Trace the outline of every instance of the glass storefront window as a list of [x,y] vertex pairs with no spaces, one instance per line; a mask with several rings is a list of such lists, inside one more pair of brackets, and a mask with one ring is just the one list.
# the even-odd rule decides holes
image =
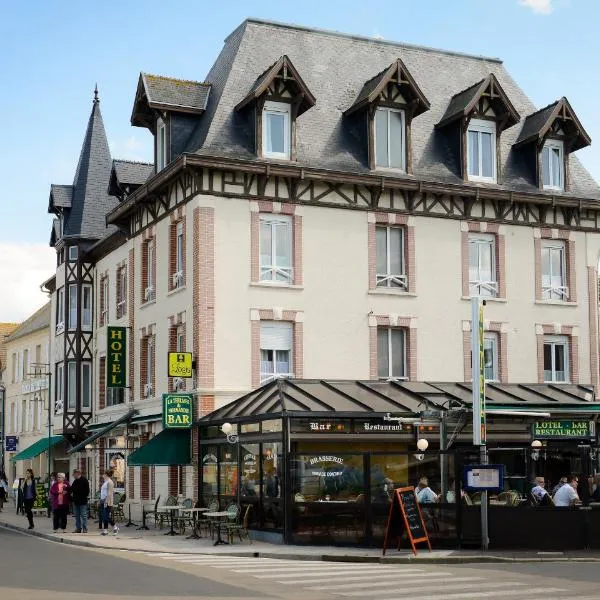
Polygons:
[[218,466],[217,447],[213,446],[206,447],[203,447],[202,458],[202,500],[203,506],[207,506],[211,501],[216,499],[218,495],[218,487],[217,483]]
[[251,498],[255,498],[259,495],[260,489],[260,479],[259,464],[260,460],[259,453],[259,444],[253,444],[241,443],[242,467],[242,479],[241,492],[242,502],[246,502]]
[[282,422],[280,418],[276,420],[266,420],[262,422],[262,433],[278,433],[282,431]]
[[245,423],[240,425],[241,434],[242,433],[254,433],[259,432],[260,428],[260,424],[257,422],[255,423]]
[[282,475],[281,465],[283,464],[282,449],[282,444],[277,442],[262,443],[262,473],[263,481],[262,494],[262,510],[264,525],[265,528],[274,529],[282,529],[284,516],[283,512],[282,483]]
[[238,469],[238,462],[237,460],[238,444],[228,444],[219,447],[219,490],[222,505],[237,501]]

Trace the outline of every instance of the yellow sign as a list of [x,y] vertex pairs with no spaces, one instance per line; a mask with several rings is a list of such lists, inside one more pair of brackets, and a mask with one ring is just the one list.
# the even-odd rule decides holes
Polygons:
[[192,352],[168,352],[168,377],[191,378],[192,376]]

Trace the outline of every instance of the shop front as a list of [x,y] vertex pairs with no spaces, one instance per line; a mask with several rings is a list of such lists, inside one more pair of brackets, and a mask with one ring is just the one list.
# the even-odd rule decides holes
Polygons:
[[[471,446],[470,384],[431,384],[411,382],[279,380],[268,384],[199,420],[199,495],[203,506],[217,499],[223,509],[230,503],[251,506],[249,524],[256,537],[289,543],[382,546],[393,489],[426,482],[437,497],[434,503],[421,505],[432,544],[438,547],[477,546],[480,542],[480,495],[463,489],[464,467],[480,462],[479,448]],[[586,510],[548,509],[547,519],[569,521],[600,518],[587,493],[587,477],[599,470],[595,419],[600,407],[589,399],[589,389],[582,386],[488,386],[489,462],[503,465],[505,475],[501,490],[490,496],[490,547],[531,547],[541,538],[545,547],[554,543],[527,526],[527,535],[515,534],[514,521],[543,522],[545,507],[533,505],[528,495],[535,476],[544,476],[552,487],[568,474],[579,473],[586,485],[580,494]],[[583,544],[581,536],[571,534],[569,544]],[[552,428],[553,433],[543,436],[544,430]]]

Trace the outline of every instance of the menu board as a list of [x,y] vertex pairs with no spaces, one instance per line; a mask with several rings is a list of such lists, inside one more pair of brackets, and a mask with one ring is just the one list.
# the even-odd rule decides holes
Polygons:
[[383,551],[384,556],[388,545],[388,539],[394,536],[398,539],[398,551],[400,547],[401,532],[406,531],[409,540],[414,554],[417,555],[416,546],[417,543],[426,542],[431,552],[431,546],[426,527],[424,523],[420,506],[418,503],[414,487],[395,488],[390,509],[384,542]]

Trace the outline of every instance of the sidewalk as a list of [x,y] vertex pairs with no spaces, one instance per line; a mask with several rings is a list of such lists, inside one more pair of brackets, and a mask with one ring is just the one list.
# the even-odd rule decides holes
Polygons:
[[600,551],[548,552],[522,551],[491,551],[486,553],[476,550],[435,550],[430,553],[426,548],[420,549],[416,557],[408,550],[388,550],[384,558],[380,548],[343,548],[330,546],[284,545],[255,541],[250,544],[247,540],[229,545],[214,546],[211,538],[187,539],[186,535],[166,536],[167,529],[156,529],[150,524],[150,530],[138,530],[136,526],[126,527],[124,522],[119,524],[120,529],[118,535],[101,536],[97,524],[92,520],[88,524],[89,534],[73,534],[74,518],[69,516],[66,533],[52,533],[52,519],[45,516],[34,517],[35,529],[28,530],[26,516],[16,515],[14,505],[8,502],[0,514],[0,527],[62,543],[110,550],[158,553],[209,554],[302,560],[316,560],[346,562],[403,563],[423,562],[428,563],[447,564],[573,561],[578,562],[600,562]]

